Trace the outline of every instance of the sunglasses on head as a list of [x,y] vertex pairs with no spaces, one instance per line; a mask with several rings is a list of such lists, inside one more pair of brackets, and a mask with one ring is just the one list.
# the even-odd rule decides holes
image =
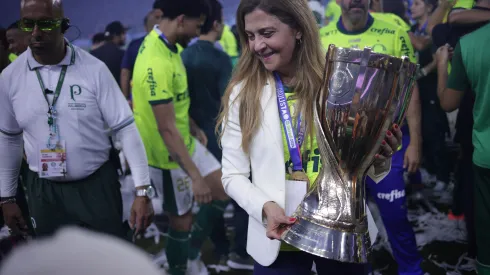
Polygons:
[[32,32],[34,29],[36,25],[40,31],[51,31],[56,29],[60,27],[63,21],[63,19],[44,19],[40,20],[22,19],[20,22],[19,26],[22,31],[27,32]]

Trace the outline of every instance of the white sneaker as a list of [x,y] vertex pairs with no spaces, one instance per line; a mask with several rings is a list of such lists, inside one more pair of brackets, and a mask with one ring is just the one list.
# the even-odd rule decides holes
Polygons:
[[318,274],[316,269],[316,265],[314,261],[312,267],[311,271],[316,274]]
[[187,267],[186,275],[209,275],[207,268],[203,262],[202,262],[200,257],[196,258],[198,259],[192,260],[188,260]]
[[159,269],[163,269],[168,270],[169,267],[165,250],[163,250],[153,257],[153,262]]
[[433,188],[433,190],[438,192],[441,191],[445,190],[446,188],[446,183],[442,181],[440,181],[438,180]]

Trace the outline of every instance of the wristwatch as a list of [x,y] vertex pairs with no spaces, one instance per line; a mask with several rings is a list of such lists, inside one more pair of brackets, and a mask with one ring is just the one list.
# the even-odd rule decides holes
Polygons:
[[137,189],[135,195],[138,197],[148,197],[150,199],[154,198],[156,195],[155,189],[151,186],[151,185],[144,189]]

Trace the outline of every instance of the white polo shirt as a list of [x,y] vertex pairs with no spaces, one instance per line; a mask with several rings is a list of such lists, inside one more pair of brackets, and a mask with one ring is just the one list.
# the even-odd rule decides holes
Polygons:
[[[3,71],[0,77],[0,132],[10,135],[23,134],[25,150],[29,167],[33,172],[38,172],[39,145],[47,141],[49,134],[47,119],[48,105],[45,99],[34,69],[38,68],[45,86],[48,90],[55,91],[60,74],[62,65],[68,65],[66,76],[56,105],[57,115],[57,121],[61,138],[66,142],[66,154],[67,176],[60,178],[53,178],[53,180],[66,181],[78,180],[89,176],[104,164],[109,158],[109,152],[111,147],[109,139],[109,130],[115,132],[133,123],[134,119],[130,108],[120,90],[118,85],[105,64],[85,51],[73,45],[75,53],[75,61],[71,63],[72,48],[68,46],[65,58],[57,65],[41,65],[34,58],[30,49],[25,52]],[[53,98],[53,94],[48,94],[48,98],[51,104]]]

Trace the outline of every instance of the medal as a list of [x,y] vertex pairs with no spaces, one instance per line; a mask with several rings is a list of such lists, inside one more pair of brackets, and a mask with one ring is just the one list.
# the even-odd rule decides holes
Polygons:
[[309,179],[305,172],[303,171],[293,171],[291,174],[291,179],[297,181],[303,181],[309,183]]

